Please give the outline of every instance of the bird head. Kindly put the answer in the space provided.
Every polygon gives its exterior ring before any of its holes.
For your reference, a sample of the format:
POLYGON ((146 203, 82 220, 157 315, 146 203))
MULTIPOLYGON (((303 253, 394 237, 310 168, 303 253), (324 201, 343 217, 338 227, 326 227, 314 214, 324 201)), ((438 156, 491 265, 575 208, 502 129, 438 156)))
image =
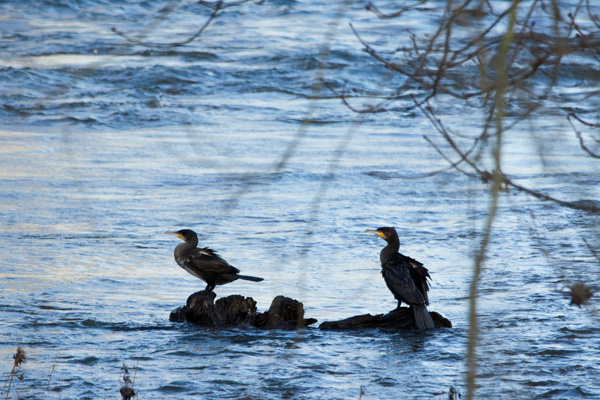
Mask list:
POLYGON ((175 232, 173 231, 166 231, 165 234, 170 234, 176 236, 181 239, 187 243, 197 243, 198 239, 197 234, 193 231, 189 229, 183 229, 175 232))
POLYGON ((375 230, 370 230, 368 229, 364 232, 375 234, 383 239, 387 242, 393 241, 393 240, 398 238, 398 236, 396 230, 392 227, 380 227, 375 230))

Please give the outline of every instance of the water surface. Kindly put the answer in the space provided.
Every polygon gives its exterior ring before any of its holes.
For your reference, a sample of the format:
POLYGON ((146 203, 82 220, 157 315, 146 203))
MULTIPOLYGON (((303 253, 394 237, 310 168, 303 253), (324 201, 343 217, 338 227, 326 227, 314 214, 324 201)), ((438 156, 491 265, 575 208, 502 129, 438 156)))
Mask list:
MULTIPOLYGON (((277 1, 231 8, 190 45, 172 48, 132 46, 111 31, 111 26, 154 43, 183 40, 195 32, 208 14, 199 4, 182 3, 160 24, 154 19, 169 2, 80 1, 6 2, 1 5, 0 108, 0 278, 0 370, 7 375, 17 346, 22 345, 29 358, 22 368, 24 380, 13 383, 21 398, 117 398, 123 363, 135 371, 135 386, 141 398, 347 399, 360 397, 374 399, 446 399, 451 386, 464 393, 468 286, 488 207, 489 185, 453 171, 422 177, 448 165, 422 136, 437 137, 429 121, 416 110, 400 103, 394 112, 356 115, 328 90, 314 91, 320 75, 338 88, 348 85, 361 94, 379 90, 390 81, 386 70, 363 51, 348 22, 385 48, 401 27, 378 20, 357 1, 343 10, 329 2, 277 1), (215 330, 168 322, 168 313, 205 285, 176 266, 171 253, 177 241, 162 232, 186 227, 199 231, 201 244, 215 249, 246 274, 266 277, 262 283, 239 281, 215 290, 219 296, 238 294, 255 298, 261 311, 280 293, 303 302, 307 316, 324 321, 365 313, 383 313, 396 306, 380 275, 377 256, 383 242, 363 231, 385 225, 397 226, 405 253, 425 263, 433 277, 430 308, 451 319, 455 327, 429 333, 384 331, 332 332, 311 328, 298 332, 239 329, 215 330), (331 51, 325 59, 321 51, 327 43, 331 51)), ((579 399, 600 397, 598 318, 593 308, 573 309, 559 291, 575 280, 598 281, 598 263, 583 241, 598 249, 598 217, 512 192, 503 196, 481 285, 479 311, 481 324, 479 397, 579 399)), ((506 136, 505 171, 522 183, 569 201, 597 199, 600 176, 597 162, 583 154, 562 113, 532 121, 535 131, 545 133, 541 142, 526 124, 506 136)), ((482 120, 465 117, 465 110, 452 102, 443 105, 445 122, 461 127, 466 138, 477 136, 482 120)), ((409 24, 415 33, 433 27, 436 2, 409 24)), ((581 91, 598 90, 597 78, 584 77, 581 91)), ((582 62, 573 78, 590 69, 582 62)))

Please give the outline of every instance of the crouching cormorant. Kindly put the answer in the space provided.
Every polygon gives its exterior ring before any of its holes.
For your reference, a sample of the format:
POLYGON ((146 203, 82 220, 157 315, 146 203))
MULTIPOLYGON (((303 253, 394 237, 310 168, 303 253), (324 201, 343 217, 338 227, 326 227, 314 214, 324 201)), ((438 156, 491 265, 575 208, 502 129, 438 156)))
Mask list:
POLYGON ((366 230, 366 232, 377 234, 389 244, 380 251, 380 258, 382 269, 382 274, 386 284, 397 300, 399 309, 402 302, 408 304, 413 311, 416 326, 420 329, 429 329, 434 328, 434 323, 426 307, 429 304, 428 297, 429 284, 427 280, 430 276, 427 269, 419 262, 411 258, 399 253, 400 241, 397 233, 395 229, 391 227, 381 227, 374 230, 366 230))
POLYGON ((174 248, 174 258, 178 265, 191 274, 207 283, 205 291, 213 291, 216 285, 223 285, 239 279, 258 282, 263 280, 263 278, 243 275, 239 275, 240 270, 232 266, 225 260, 218 255, 217 252, 207 247, 203 248, 197 248, 198 240, 197 234, 193 231, 188 229, 184 229, 176 232, 168 231, 164 234, 171 234, 176 236, 185 241, 174 248))

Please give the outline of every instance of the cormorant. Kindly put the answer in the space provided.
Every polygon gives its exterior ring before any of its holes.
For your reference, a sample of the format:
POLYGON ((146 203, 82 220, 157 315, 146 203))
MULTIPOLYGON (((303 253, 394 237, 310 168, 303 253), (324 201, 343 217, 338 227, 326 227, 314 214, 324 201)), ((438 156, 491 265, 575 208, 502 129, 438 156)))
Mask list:
POLYGON ((413 311, 416 326, 420 329, 429 329, 434 328, 434 324, 426 306, 429 304, 428 297, 429 284, 427 280, 430 276, 427 269, 418 261, 399 253, 400 241, 397 233, 395 229, 391 227, 381 227, 374 230, 366 230, 366 232, 373 233, 385 240, 389 244, 380 251, 380 258, 382 269, 382 274, 388 287, 398 301, 398 309, 402 302, 408 304, 413 311))
POLYGON ((232 266, 225 260, 218 255, 217 252, 207 247, 201 248, 197 248, 198 240, 197 234, 193 231, 188 229, 183 229, 176 232, 168 231, 164 234, 171 234, 176 236, 185 241, 174 248, 174 258, 178 265, 191 274, 207 283, 205 291, 212 291, 216 285, 223 285, 239 279, 258 282, 263 280, 263 278, 243 275, 239 275, 240 270, 232 266))

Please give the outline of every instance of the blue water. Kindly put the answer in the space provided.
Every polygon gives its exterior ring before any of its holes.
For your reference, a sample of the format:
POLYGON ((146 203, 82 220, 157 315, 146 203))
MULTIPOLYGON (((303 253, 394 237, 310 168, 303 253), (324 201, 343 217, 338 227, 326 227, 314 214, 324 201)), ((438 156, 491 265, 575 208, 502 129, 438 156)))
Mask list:
MULTIPOLYGON (((0 384, 8 378, 17 346, 22 346, 28 356, 12 386, 10 398, 118 398, 125 364, 129 367, 139 398, 266 399, 446 399, 451 386, 465 395, 468 288, 489 205, 489 185, 452 170, 427 177, 448 164, 423 137, 445 144, 426 117, 403 98, 386 113, 356 114, 319 81, 320 77, 337 90, 352 89, 354 106, 377 102, 369 94, 405 83, 364 52, 349 22, 369 41, 387 50, 409 43, 404 27, 417 34, 432 30, 444 2, 430 2, 406 21, 377 19, 361 2, 279 1, 230 7, 199 38, 183 47, 151 48, 129 44, 110 27, 152 43, 181 42, 198 30, 210 13, 196 2, 79 1, 8 1, 0 4, 0 315, 0 384), (240 281, 216 289, 218 296, 238 294, 255 298, 261 312, 280 294, 302 301, 308 317, 323 321, 392 310, 396 304, 379 273, 378 253, 384 242, 363 231, 386 225, 397 226, 405 253, 423 262, 432 274, 431 309, 450 319, 455 327, 431 332, 320 331, 318 325, 299 332, 240 329, 213 330, 168 321, 169 313, 205 284, 176 266, 171 253, 178 241, 162 232, 186 227, 198 231, 201 244, 215 249, 243 273, 266 278, 260 283, 240 281), (160 13, 169 4, 174 11, 160 13)), ((478 398, 584 399, 600 397, 598 316, 595 298, 588 307, 572 308, 562 291, 574 281, 598 283, 598 260, 587 247, 600 248, 599 216, 536 199, 514 190, 503 193, 479 293, 480 328, 478 398)), ((505 135, 504 171, 519 183, 567 201, 599 200, 599 162, 583 152, 565 116, 573 109, 592 121, 598 108, 596 97, 584 97, 598 89, 597 63, 574 56, 554 92, 562 105, 519 125, 505 135)), ((484 116, 461 103, 442 98, 436 102, 446 123, 461 134, 465 144, 479 134, 484 116)), ((543 74, 534 83, 543 86, 548 76, 543 74)))

